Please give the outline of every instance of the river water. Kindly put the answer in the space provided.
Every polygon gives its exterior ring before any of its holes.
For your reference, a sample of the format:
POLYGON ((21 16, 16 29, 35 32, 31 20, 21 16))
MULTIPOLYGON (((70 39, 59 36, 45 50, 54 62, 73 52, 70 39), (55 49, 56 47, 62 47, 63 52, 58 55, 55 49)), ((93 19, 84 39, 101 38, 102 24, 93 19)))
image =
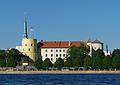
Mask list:
POLYGON ((2 74, 4 75, 0 75, 0 85, 120 85, 120 74, 26 74, 28 75, 24 74, 26 75, 22 74, 21 75, 17 74, 13 74, 7 75, 9 74, 2 74))

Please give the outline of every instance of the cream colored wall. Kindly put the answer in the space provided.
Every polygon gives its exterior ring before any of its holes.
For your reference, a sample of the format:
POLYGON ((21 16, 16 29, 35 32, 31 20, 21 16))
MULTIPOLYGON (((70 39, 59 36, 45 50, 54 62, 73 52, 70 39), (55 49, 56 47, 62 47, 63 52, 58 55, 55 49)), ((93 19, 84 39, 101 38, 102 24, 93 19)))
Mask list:
POLYGON ((23 54, 27 55, 28 56, 34 61, 36 60, 37 56, 37 40, 36 39, 32 39, 28 38, 27 40, 27 38, 23 38, 22 41, 22 50, 21 50, 23 54))
POLYGON ((66 57, 68 48, 41 48, 41 54, 43 62, 46 58, 49 58, 52 63, 55 63, 57 59, 61 57, 62 59, 66 59, 64 58, 66 57), (64 52, 62 51, 65 50, 64 52), (50 55, 52 54, 53 56, 50 55), (56 51, 57 49, 57 53, 56 51), (60 51, 61 49, 61 53, 60 51), (47 53, 47 57, 46 55, 47 53), (46 50, 47 50, 47 51, 46 52, 46 50), (52 52, 51 51, 52 49, 52 52), (59 56, 56 56, 57 55, 59 56), (60 57, 60 55, 61 55, 61 56, 60 57), (63 56, 64 55, 66 56, 63 56), (54 60, 51 60, 52 59, 54 60))

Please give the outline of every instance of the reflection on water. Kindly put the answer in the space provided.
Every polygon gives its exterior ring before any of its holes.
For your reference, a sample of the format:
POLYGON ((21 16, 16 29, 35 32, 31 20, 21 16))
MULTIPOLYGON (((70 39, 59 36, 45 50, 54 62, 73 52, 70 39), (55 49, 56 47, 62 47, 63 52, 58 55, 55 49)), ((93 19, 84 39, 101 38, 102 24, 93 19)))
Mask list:
POLYGON ((107 75, 103 74, 58 74, 60 75, 56 74, 57 75, 53 74, 54 75, 50 74, 52 75, 42 74, 36 74, 32 75, 34 74, 24 75, 18 75, 12 74, 14 75, 0 75, 0 85, 119 85, 120 83, 120 75, 115 74, 113 75, 109 74, 111 75, 105 74, 107 75))

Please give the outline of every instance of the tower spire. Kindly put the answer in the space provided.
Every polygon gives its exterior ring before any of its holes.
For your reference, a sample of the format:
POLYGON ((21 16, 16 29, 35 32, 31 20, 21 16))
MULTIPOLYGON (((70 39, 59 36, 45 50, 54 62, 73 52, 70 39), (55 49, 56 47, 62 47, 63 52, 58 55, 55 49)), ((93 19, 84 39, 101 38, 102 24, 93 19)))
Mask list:
POLYGON ((25 15, 24 20, 24 37, 27 38, 28 38, 27 27, 27 19, 25 15))

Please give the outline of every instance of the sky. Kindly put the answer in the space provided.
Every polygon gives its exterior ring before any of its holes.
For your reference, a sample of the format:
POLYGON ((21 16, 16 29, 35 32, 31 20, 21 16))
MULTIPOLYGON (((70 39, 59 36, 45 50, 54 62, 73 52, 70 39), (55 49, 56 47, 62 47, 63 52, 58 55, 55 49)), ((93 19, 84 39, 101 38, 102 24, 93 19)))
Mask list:
POLYGON ((98 39, 104 43, 104 45, 108 45, 110 50, 112 50, 115 48, 120 48, 120 37, 119 39, 120 33, 120 0, 0 0, 0 49, 11 48, 15 48, 15 46, 20 45, 21 45, 21 40, 23 36, 24 22, 24 17, 26 14, 28 23, 28 28, 33 27, 34 31, 34 35, 36 39, 37 37, 38 43, 40 40, 55 41, 61 41, 72 40, 76 41, 81 40, 87 40, 90 38, 93 40, 98 39))

